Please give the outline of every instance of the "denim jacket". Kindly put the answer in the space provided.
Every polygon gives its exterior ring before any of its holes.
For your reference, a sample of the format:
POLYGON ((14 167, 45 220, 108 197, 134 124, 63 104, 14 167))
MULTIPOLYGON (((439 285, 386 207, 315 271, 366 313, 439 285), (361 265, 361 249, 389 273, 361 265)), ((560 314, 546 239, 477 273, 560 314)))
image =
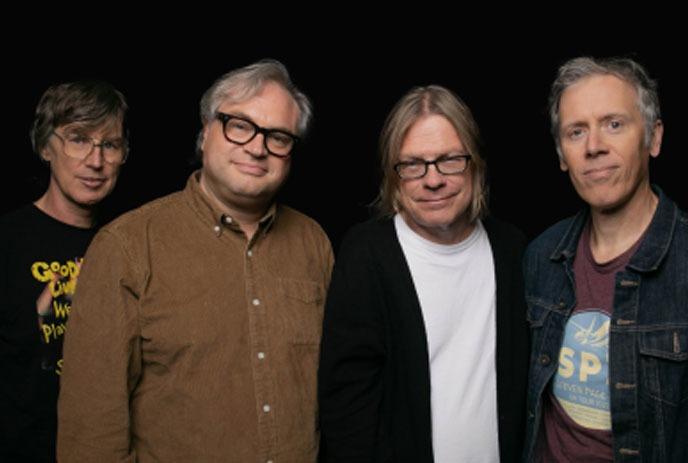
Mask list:
MULTIPOLYGON (((642 242, 625 269, 616 274, 609 344, 609 382, 614 461, 635 462, 688 462, 688 216, 658 188, 653 186, 660 202, 642 242)), ((549 383, 558 367, 558 359, 566 322, 576 303, 573 263, 579 238, 590 213, 586 210, 554 225, 529 245, 524 260, 528 317, 532 335, 532 344, 527 403, 527 422, 524 461, 533 461, 539 427, 542 420, 542 399, 549 383)))

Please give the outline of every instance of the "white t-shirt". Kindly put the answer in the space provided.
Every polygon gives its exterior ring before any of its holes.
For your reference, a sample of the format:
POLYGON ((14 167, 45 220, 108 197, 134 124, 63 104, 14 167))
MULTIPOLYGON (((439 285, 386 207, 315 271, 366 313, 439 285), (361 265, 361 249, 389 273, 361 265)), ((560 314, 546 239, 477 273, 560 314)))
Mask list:
POLYGON ((431 406, 433 450, 436 463, 475 462, 499 462, 496 384, 496 286, 493 256, 488 237, 482 223, 478 221, 472 233, 462 242, 452 245, 442 245, 427 240, 415 233, 406 223, 398 213, 394 218, 397 235, 409 266, 422 311, 428 344, 431 386, 431 406))

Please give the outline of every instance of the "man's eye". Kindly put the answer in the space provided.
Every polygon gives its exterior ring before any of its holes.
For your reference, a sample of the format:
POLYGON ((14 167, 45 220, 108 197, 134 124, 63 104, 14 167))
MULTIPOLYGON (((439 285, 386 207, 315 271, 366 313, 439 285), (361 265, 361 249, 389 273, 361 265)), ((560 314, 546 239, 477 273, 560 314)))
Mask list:
POLYGON ((567 134, 567 137, 571 139, 577 139, 581 137, 584 131, 580 128, 575 128, 570 130, 567 134))
POLYGON ((231 121, 230 126, 233 130, 249 131, 252 130, 252 126, 248 123, 244 121, 241 121, 237 120, 235 121, 231 121))
POLYGON ((275 142, 280 145, 285 146, 289 145, 291 142, 291 138, 284 134, 276 133, 272 133, 271 135, 270 133, 270 138, 275 142))
POLYGON ((87 137, 78 135, 74 135, 69 137, 69 142, 77 144, 82 144, 91 142, 89 141, 91 140, 87 137))
POLYGON ((120 143, 116 141, 103 141, 102 145, 104 149, 113 150, 117 150, 121 147, 121 143, 120 143))

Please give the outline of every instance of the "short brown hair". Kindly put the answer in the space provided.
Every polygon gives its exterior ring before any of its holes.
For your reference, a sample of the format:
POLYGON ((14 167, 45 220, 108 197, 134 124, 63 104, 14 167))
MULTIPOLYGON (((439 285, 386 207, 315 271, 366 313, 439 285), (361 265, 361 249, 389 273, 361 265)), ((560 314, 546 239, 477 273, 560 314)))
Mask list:
POLYGON ((36 108, 33 124, 30 134, 33 150, 39 155, 47 143, 50 136, 56 128, 69 124, 78 123, 88 129, 99 127, 110 120, 118 120, 122 123, 123 135, 126 139, 126 112, 128 108, 124 95, 108 83, 101 81, 79 81, 59 84, 49 87, 42 96, 36 108))

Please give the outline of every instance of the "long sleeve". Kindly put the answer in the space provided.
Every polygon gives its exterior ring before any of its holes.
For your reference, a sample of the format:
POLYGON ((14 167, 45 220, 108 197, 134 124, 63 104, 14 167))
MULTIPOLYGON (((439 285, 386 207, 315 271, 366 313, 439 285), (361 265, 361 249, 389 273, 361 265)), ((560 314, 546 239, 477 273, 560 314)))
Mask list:
POLYGON ((129 254, 131 250, 114 234, 104 231, 97 235, 86 254, 71 312, 64 344, 64 360, 58 409, 58 459, 61 463, 78 462, 135 462, 136 458, 130 442, 130 398, 141 373, 140 332, 138 313, 138 304, 143 277, 136 269, 129 254))
POLYGON ((384 301, 378 278, 375 273, 376 266, 364 240, 358 240, 351 233, 345 241, 337 258, 326 303, 319 372, 319 393, 322 440, 325 462, 370 462, 380 451, 380 429, 383 420, 380 414, 383 397, 384 367, 386 356, 385 332, 388 328, 384 322, 384 301))

